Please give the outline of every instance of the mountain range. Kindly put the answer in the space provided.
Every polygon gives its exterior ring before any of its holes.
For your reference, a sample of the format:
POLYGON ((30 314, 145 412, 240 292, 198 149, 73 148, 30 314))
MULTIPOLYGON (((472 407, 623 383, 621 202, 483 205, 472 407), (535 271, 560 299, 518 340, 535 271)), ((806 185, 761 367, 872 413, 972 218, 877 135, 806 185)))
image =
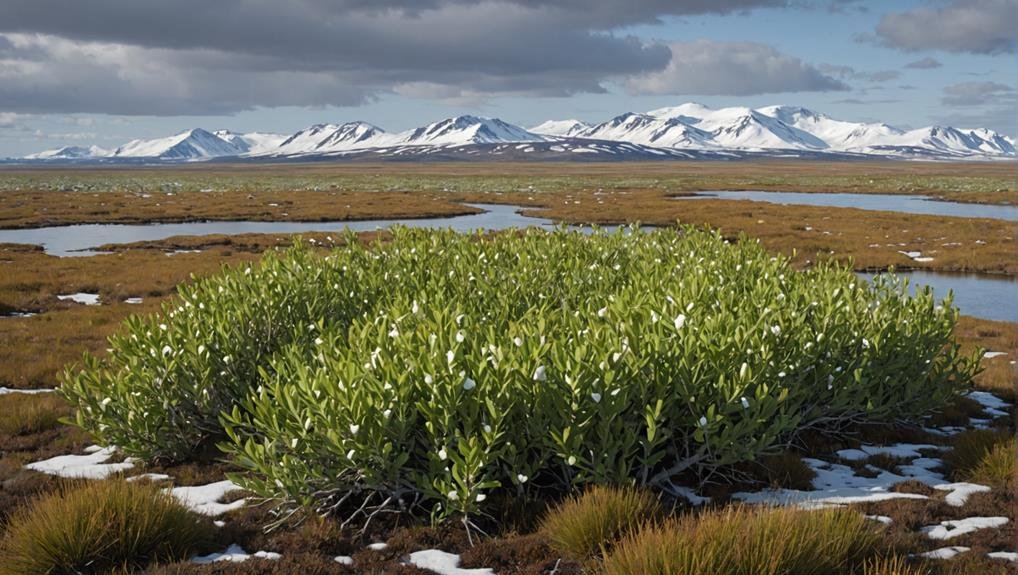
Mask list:
POLYGON ((626 113, 594 125, 576 120, 551 120, 527 129, 497 119, 467 115, 450 118, 402 132, 391 133, 369 123, 357 121, 338 124, 316 124, 290 135, 253 132, 208 131, 197 127, 165 138, 131 141, 112 150, 92 147, 70 146, 29 155, 17 160, 27 162, 167 163, 218 160, 243 161, 298 161, 351 159, 408 160, 441 159, 581 159, 586 160, 696 158, 734 158, 764 156, 824 158, 855 158, 886 157, 910 159, 1016 159, 1016 140, 985 128, 969 129, 935 126, 906 130, 884 123, 857 123, 838 120, 802 107, 788 106, 710 108, 700 104, 690 103, 639 113, 626 113))

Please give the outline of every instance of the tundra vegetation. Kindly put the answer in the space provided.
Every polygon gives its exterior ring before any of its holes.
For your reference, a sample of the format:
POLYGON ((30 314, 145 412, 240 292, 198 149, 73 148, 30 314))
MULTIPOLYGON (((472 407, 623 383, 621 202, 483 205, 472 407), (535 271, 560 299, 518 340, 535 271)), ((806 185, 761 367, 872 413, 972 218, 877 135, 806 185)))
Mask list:
POLYGON ((77 423, 106 443, 149 461, 187 461, 218 445, 242 470, 234 479, 259 496, 275 502, 282 522, 296 512, 343 516, 346 523, 365 524, 384 510, 405 509, 439 518, 470 518, 484 512, 492 495, 557 493, 587 485, 637 485, 675 494, 679 477, 723 477, 733 466, 784 448, 805 432, 836 433, 855 423, 913 420, 950 401, 976 373, 977 358, 962 355, 951 336, 958 314, 927 291, 912 298, 898 281, 859 282, 849 268, 829 262, 800 272, 747 237, 731 243, 716 233, 689 228, 583 234, 532 230, 488 236, 396 228, 390 241, 363 245, 348 237, 344 247, 321 258, 302 246, 188 285, 156 315, 129 318, 103 357, 85 356, 84 369, 66 371, 62 392, 77 408, 77 423))

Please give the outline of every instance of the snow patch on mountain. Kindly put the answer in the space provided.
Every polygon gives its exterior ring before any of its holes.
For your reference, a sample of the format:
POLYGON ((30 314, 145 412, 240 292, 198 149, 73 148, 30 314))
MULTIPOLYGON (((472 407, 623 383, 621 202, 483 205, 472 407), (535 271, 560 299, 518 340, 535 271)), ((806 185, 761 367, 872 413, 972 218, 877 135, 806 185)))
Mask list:
POLYGON ((226 141, 203 129, 196 128, 169 137, 150 140, 134 140, 117 148, 110 156, 114 158, 146 158, 181 161, 205 159, 223 156, 239 155, 244 152, 243 148, 234 143, 226 141))
POLYGON ((526 130, 498 119, 465 115, 446 119, 402 133, 394 143, 405 145, 459 145, 489 143, 532 142, 546 141, 546 137, 526 130))
POLYGON ((591 125, 581 121, 573 119, 567 119, 565 120, 548 120, 538 125, 528 129, 529 132, 541 135, 570 137, 579 135, 582 132, 591 128, 591 125))

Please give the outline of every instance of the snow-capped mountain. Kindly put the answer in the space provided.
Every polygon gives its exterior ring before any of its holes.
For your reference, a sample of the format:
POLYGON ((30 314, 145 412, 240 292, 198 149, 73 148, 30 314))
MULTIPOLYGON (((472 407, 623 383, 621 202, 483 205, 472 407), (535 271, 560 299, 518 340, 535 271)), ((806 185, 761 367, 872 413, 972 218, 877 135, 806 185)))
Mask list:
POLYGON ((461 145, 486 143, 531 142, 546 141, 545 137, 498 119, 465 115, 446 119, 400 134, 393 143, 403 145, 461 145))
POLYGON ((217 137, 229 143, 233 144, 236 148, 241 149, 243 153, 256 154, 268 152, 277 149, 288 136, 279 134, 258 132, 244 133, 235 133, 228 130, 218 130, 212 133, 217 137))
POLYGON ((150 140, 134 140, 119 147, 110 154, 110 158, 147 158, 180 161, 206 159, 215 157, 240 155, 246 151, 245 147, 223 139, 214 134, 200 128, 196 128, 165 138, 150 140))
POLYGON ((83 146, 68 146, 59 148, 48 150, 26 156, 25 159, 36 160, 75 160, 104 157, 110 154, 110 151, 97 146, 81 147, 83 146))
POLYGON ((559 136, 568 137, 575 136, 586 130, 590 129, 591 125, 581 121, 573 119, 565 120, 550 120, 528 129, 529 132, 536 134, 550 136, 559 136))
POLYGON ((649 114, 626 113, 600 124, 591 127, 576 134, 578 138, 628 142, 662 148, 687 148, 702 149, 714 147, 711 142, 711 134, 690 125, 678 118, 657 117, 649 114))
POLYGON ((468 115, 453 117, 395 134, 364 122, 313 125, 288 136, 259 132, 237 133, 226 130, 211 132, 197 128, 169 137, 150 140, 135 140, 109 151, 96 147, 69 146, 26 156, 23 161, 50 162, 179 162, 226 158, 249 161, 272 161, 328 159, 553 159, 702 158, 735 158, 774 155, 785 157, 882 157, 932 159, 1017 159, 1015 139, 984 128, 961 129, 939 125, 905 131, 885 123, 859 123, 838 120, 799 106, 735 107, 715 109, 694 102, 640 113, 626 113, 594 125, 575 120, 549 120, 528 130, 501 120, 468 115))

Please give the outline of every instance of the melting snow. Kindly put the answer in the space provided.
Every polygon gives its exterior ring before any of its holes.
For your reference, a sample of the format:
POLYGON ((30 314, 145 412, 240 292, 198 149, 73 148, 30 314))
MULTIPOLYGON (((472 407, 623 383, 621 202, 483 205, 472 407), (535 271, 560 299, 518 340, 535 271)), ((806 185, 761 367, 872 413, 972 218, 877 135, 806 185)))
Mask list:
POLYGON ((181 504, 198 513, 210 516, 217 516, 227 512, 241 508, 245 505, 247 499, 242 499, 229 503, 218 503, 227 494, 242 489, 230 480, 224 480, 206 485, 177 487, 170 489, 170 494, 178 500, 181 504))
POLYGON ((124 300, 123 299, 123 303, 128 304, 141 304, 143 301, 143 299, 139 297, 131 297, 124 300))
POLYGON ((373 550, 377 551, 381 551, 387 548, 387 543, 383 542, 378 542, 367 545, 367 548, 373 550))
POLYGON ((57 295, 57 298, 62 301, 72 301, 80 304, 89 305, 99 305, 99 295, 91 293, 79 292, 78 293, 62 295, 57 295))
POLYGON ((87 455, 63 455, 25 465, 26 468, 47 474, 67 478, 103 479, 117 473, 133 468, 134 464, 130 459, 117 463, 104 463, 115 454, 116 448, 112 447, 102 448, 98 446, 90 446, 86 451, 87 455))
POLYGON ((969 551, 971 548, 960 546, 952 546, 948 547, 938 548, 938 549, 920 554, 920 557, 934 559, 950 559, 961 553, 969 551))
POLYGON ((970 496, 975 493, 992 491, 990 487, 971 483, 951 483, 934 485, 933 489, 950 492, 945 498, 945 502, 952 506, 959 507, 964 506, 970 496))
POLYGON ((343 565, 347 565, 348 566, 353 565, 353 560, 351 556, 345 556, 341 555, 334 558, 334 561, 343 565))
POLYGON ((987 359, 991 359, 996 357, 1008 355, 1006 352, 994 351, 988 351, 983 354, 983 358, 987 359))
POLYGON ((959 520, 951 520, 943 521, 938 525, 924 527, 920 530, 932 539, 945 540, 974 532, 981 529, 1001 527, 1009 522, 1009 519, 1005 517, 972 517, 959 520))
POLYGON ((494 575, 493 571, 487 568, 465 569, 459 567, 460 558, 458 555, 438 550, 432 549, 411 553, 409 557, 408 563, 419 568, 429 570, 444 575, 494 575))
POLYGON ((841 450, 836 453, 839 458, 849 461, 859 461, 867 459, 871 456, 880 454, 903 458, 917 458, 921 456, 920 450, 941 450, 945 449, 944 447, 930 444, 917 444, 903 443, 890 446, 879 446, 865 445, 858 449, 849 449, 841 450))
POLYGON ((55 389, 17 389, 5 387, 0 387, 0 395, 11 394, 30 394, 49 393, 55 391, 55 389))
POLYGON ((272 560, 280 560, 281 554, 273 552, 259 551, 253 554, 248 554, 239 544, 231 544, 224 552, 214 553, 204 556, 197 556, 191 559, 191 563, 202 564, 207 564, 217 562, 242 562, 252 558, 256 558, 272 560))
POLYGON ((886 525, 893 523, 893 519, 891 517, 880 515, 866 515, 866 518, 879 522, 886 525))
POLYGON ((1014 562, 1018 562, 1018 552, 1008 552, 1000 551, 998 552, 992 552, 987 554, 988 557, 996 559, 1000 559, 1009 561, 1014 562))

